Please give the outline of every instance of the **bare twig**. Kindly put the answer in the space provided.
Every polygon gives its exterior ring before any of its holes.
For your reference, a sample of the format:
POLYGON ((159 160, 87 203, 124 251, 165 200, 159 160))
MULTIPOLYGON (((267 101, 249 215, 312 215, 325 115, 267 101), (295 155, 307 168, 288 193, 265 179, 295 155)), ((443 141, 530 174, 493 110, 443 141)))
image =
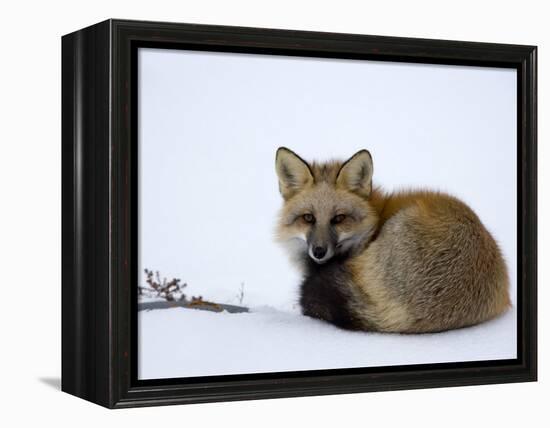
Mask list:
POLYGON ((244 297, 244 282, 241 282, 238 294, 237 295, 237 299, 240 305, 244 304, 243 303, 244 297))

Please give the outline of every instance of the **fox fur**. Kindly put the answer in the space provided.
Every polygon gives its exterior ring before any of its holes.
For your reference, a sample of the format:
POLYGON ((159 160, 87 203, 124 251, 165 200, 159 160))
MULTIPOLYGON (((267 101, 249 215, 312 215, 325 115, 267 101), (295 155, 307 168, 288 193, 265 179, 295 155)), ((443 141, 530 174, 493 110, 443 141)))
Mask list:
POLYGON ((276 165, 280 192, 284 200, 277 227, 277 238, 288 248, 293 259, 302 271, 303 279, 300 289, 300 305, 304 315, 321 319, 346 329, 408 333, 437 332, 474 325, 498 316, 509 308, 509 282, 506 264, 497 244, 475 213, 463 202, 448 194, 423 190, 386 193, 372 185, 373 164, 369 151, 361 150, 345 162, 308 163, 289 149, 282 147, 277 150, 276 165))

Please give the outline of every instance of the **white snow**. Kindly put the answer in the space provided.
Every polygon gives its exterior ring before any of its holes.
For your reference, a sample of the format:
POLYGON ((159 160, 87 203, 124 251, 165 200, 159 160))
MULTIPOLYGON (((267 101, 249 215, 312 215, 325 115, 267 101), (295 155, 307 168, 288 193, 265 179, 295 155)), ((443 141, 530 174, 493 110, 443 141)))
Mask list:
POLYGON ((248 313, 232 314, 180 308, 146 311, 139 311, 139 379, 182 377, 343 368, 501 359, 516 358, 516 317, 514 308, 497 319, 474 327, 433 334, 411 335, 353 332, 339 329, 327 323, 291 312, 286 312, 263 306, 248 313))

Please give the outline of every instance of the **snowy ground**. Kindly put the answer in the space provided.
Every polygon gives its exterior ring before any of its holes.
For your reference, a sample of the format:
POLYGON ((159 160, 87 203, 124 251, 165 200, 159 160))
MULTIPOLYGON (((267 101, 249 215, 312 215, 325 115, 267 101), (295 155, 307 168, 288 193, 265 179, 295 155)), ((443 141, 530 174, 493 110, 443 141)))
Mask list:
POLYGON ((219 313, 179 308, 139 312, 140 339, 139 344, 139 378, 143 379, 306 370, 467 361, 516 358, 516 318, 515 309, 496 319, 478 326, 436 334, 410 335, 352 332, 341 330, 329 324, 294 313, 264 307, 254 309, 249 313, 235 314, 219 313), (163 334, 168 326, 171 334, 163 334))

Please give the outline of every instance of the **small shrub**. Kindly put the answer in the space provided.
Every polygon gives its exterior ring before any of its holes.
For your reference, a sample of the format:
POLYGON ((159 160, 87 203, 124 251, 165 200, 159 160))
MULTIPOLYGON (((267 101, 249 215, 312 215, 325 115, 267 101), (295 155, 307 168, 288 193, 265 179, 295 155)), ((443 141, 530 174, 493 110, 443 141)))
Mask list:
POLYGON ((139 296, 150 297, 159 297, 169 301, 185 301, 186 297, 182 290, 188 285, 185 283, 181 284, 181 279, 175 278, 169 280, 166 278, 161 278, 159 271, 154 272, 148 269, 144 269, 146 279, 147 287, 138 286, 138 292, 139 296))

